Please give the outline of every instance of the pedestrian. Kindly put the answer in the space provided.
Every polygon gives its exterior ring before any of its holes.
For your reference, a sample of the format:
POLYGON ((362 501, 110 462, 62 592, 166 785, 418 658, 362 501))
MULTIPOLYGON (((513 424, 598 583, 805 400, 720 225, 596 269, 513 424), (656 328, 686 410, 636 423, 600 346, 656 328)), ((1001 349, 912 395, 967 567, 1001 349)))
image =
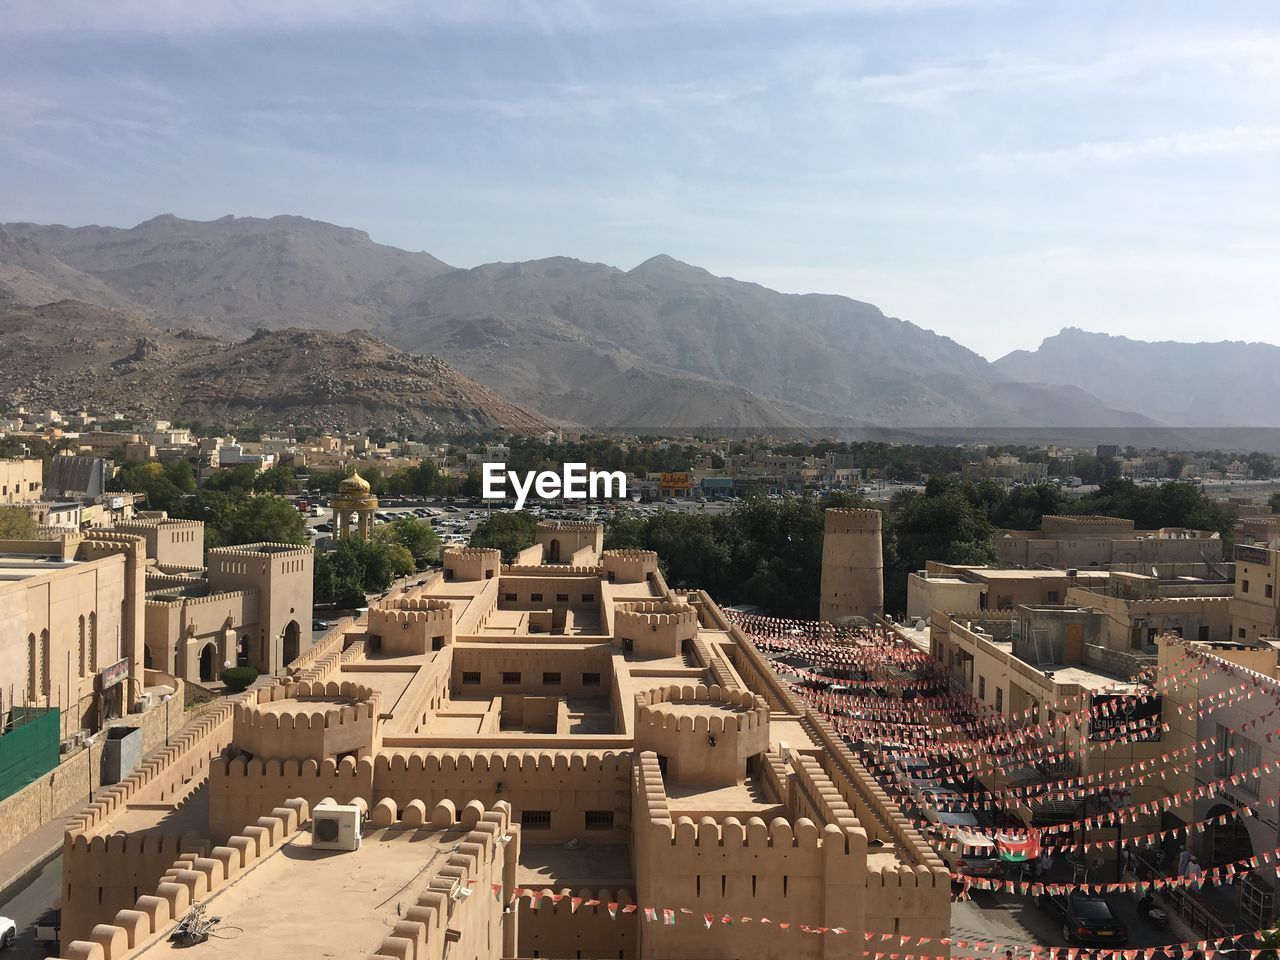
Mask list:
POLYGON ((1198 879, 1202 872, 1201 866, 1196 855, 1191 855, 1185 876, 1192 880, 1192 884, 1194 888, 1199 889, 1200 884, 1198 879))
POLYGON ((1179 854, 1178 863, 1178 870, 1177 872, 1179 877, 1186 877, 1188 868, 1192 856, 1191 852, 1188 848, 1184 848, 1179 854))

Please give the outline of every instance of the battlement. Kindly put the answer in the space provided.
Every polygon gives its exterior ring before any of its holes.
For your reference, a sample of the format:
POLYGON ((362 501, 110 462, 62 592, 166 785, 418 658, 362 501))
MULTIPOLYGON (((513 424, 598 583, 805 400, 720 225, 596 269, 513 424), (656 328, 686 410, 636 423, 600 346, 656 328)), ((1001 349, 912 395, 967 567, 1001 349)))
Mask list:
POLYGON ((261 688, 256 691, 256 698, 235 706, 233 745, 262 759, 319 760, 347 753, 370 757, 380 743, 380 694, 368 687, 348 681, 341 682, 296 681, 261 688))
POLYGON ((1132 534, 1136 527, 1135 522, 1130 519, 1100 515, 1043 515, 1041 525, 1041 533, 1048 534, 1069 535, 1075 533, 1091 532, 1095 534, 1101 533, 1132 534))
POLYGON ((836 533, 881 532, 883 525, 883 516, 880 510, 874 509, 826 508, 824 515, 824 531, 828 533, 836 533))
POLYGON ((657 725, 664 728, 716 734, 728 731, 747 731, 768 725, 769 711, 764 699, 749 691, 733 691, 716 686, 674 686, 636 693, 637 713, 637 725, 644 724, 657 725), (672 705, 695 705, 707 707, 706 713, 690 713, 668 709, 672 705), (722 707, 734 708, 735 713, 718 708, 722 707))
POLYGON ((557 565, 553 566, 532 564, 511 564, 502 566, 502 574, 507 575, 528 575, 564 577, 594 577, 598 578, 601 574, 601 567, 597 565, 557 565))
POLYGON ((606 562, 610 559, 629 560, 640 560, 645 561, 652 560, 656 563, 658 556, 656 551, 626 548, 605 550, 601 556, 606 562))
POLYGON ((147 597, 145 604, 157 607, 186 606, 197 606, 207 604, 232 602, 240 600, 255 599, 261 597, 261 591, 256 588, 247 588, 242 590, 224 591, 215 591, 199 596, 182 596, 163 599, 147 597))
POLYGON ((620 604, 615 607, 614 632, 625 648, 629 645, 634 652, 641 656, 674 657, 680 654, 683 642, 696 638, 699 624, 698 612, 688 603, 669 600, 645 600, 620 604))
POLYGON ((233 881, 295 837, 311 815, 305 800, 295 798, 245 828, 242 834, 230 838, 227 843, 205 852, 184 850, 178 838, 117 837, 107 838, 106 849, 111 850, 110 844, 133 841, 160 845, 151 854, 167 854, 166 843, 175 844, 172 866, 162 875, 154 893, 137 897, 132 907, 119 910, 111 923, 95 924, 91 930, 68 929, 64 918, 64 935, 82 933, 88 939, 73 939, 66 947, 68 957, 98 957, 104 960, 124 960, 147 941, 170 930, 196 902, 204 900, 233 881))
POLYGON ((763 699, 747 691, 728 690, 718 686, 673 686, 636 694, 635 744, 638 751, 651 750, 667 759, 668 778, 674 783, 726 786, 745 782, 748 759, 768 750, 769 709, 763 699))
POLYGON ((143 530, 148 531, 160 529, 174 529, 203 530, 205 521, 158 517, 152 518, 139 517, 116 522, 111 529, 115 531, 129 532, 143 530))
POLYGON ((446 555, 464 558, 489 558, 496 554, 500 556, 500 551, 495 548, 463 546, 446 546, 444 552, 446 555))
POLYGON ((454 608, 448 601, 432 598, 400 596, 376 602, 370 608, 368 615, 368 633, 381 638, 383 652, 394 655, 421 655, 454 642, 454 608))
MULTIPOLYGON (((777 816, 767 823, 761 817, 750 817, 744 825, 737 817, 729 816, 720 821, 706 815, 697 821, 680 815, 670 827, 667 840, 676 849, 718 848, 765 849, 796 849, 817 851, 824 847, 834 847, 838 853, 849 854, 853 852, 845 832, 833 823, 821 828, 806 816, 793 821, 777 816)), ((666 825, 656 824, 653 831, 667 830, 666 825)))
POLYGON ((260 542, 258 543, 208 549, 207 553, 210 558, 248 559, 257 560, 275 558, 297 558, 314 556, 314 551, 312 547, 286 543, 270 542, 260 542))
POLYGON ((413 750, 381 752, 374 760, 374 778, 381 783, 389 776, 422 774, 432 778, 439 774, 498 773, 542 774, 551 778, 576 772, 611 773, 628 760, 628 753, 620 751, 559 750, 548 752, 483 750, 454 752, 413 750))
POLYGON ((501 552, 494 548, 450 546, 444 549, 442 556, 445 580, 474 581, 493 579, 501 568, 501 552))
POLYGON ((555 520, 544 520, 538 522, 536 526, 537 531, 556 532, 572 532, 577 533, 604 529, 601 524, 591 521, 555 520))

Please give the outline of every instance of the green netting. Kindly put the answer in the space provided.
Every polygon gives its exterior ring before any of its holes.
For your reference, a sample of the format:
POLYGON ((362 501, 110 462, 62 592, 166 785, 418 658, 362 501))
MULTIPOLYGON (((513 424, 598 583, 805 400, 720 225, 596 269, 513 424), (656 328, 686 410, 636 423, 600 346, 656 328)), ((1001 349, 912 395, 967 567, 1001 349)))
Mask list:
POLYGON ((10 796, 57 766, 60 758, 59 743, 60 725, 59 710, 55 708, 16 708, 11 711, 0 738, 0 799, 10 796))

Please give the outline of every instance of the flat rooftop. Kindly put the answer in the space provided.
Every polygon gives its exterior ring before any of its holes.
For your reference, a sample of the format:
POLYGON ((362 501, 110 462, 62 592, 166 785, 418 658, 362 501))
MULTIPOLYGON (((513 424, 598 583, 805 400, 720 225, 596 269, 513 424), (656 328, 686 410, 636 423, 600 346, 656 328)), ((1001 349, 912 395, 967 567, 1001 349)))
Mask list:
POLYGON ((634 883, 630 846, 626 844, 598 844, 584 843, 572 849, 567 849, 561 844, 540 844, 528 841, 532 833, 527 831, 522 834, 516 881, 517 886, 537 886, 545 884, 557 887, 631 887, 634 883))
MULTIPOLYGON (((404 911, 417 903, 419 896, 467 832, 461 829, 444 831, 395 827, 367 831, 358 850, 345 852, 311 850, 309 834, 301 834, 203 901, 208 915, 222 918, 208 941, 195 948, 201 958, 289 957, 334 960, 362 960, 375 950, 404 911)), ((193 948, 181 948, 163 939, 137 950, 132 957, 155 957, 176 951, 186 955, 193 948)))

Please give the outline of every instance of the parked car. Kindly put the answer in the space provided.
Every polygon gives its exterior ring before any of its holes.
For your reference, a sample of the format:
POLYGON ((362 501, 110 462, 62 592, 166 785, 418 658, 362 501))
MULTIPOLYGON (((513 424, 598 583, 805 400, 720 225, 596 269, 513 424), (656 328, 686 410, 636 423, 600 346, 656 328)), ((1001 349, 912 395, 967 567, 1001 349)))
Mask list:
POLYGON ((317 631, 328 630, 332 625, 329 621, 321 619, 313 620, 312 627, 313 631, 317 631))
POLYGON ((1104 898, 1080 893, 1054 896, 1042 895, 1036 900, 1042 908, 1061 917, 1063 922, 1062 933, 1067 943, 1095 946, 1120 946, 1128 943, 1128 932, 1126 926, 1114 913, 1104 898))
POLYGON ((6 917, 0 916, 0 949, 3 949, 12 947, 17 937, 17 930, 16 923, 12 920, 6 917))
POLYGON ((938 854, 953 872, 967 876, 992 878, 1004 876, 1004 866, 999 857, 996 843, 985 835, 964 829, 957 829, 950 835, 948 843, 937 845, 938 854))

